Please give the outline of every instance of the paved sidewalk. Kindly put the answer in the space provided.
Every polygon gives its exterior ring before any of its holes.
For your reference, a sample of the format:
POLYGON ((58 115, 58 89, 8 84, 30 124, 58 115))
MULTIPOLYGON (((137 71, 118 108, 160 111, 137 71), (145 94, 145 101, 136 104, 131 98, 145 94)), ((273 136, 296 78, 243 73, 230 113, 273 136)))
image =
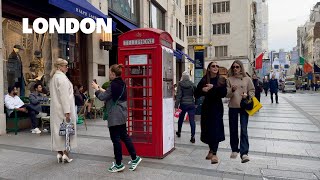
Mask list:
MULTIPOLYGON (((56 164, 56 153, 50 151, 50 134, 46 133, 39 135, 32 134, 28 131, 20 132, 17 136, 11 133, 0 137, 0 178, 9 179, 125 179, 163 180, 178 179, 189 180, 193 179, 273 179, 320 179, 320 94, 304 94, 300 93, 292 94, 288 93, 284 94, 279 94, 279 104, 271 104, 268 98, 262 97, 263 108, 254 116, 249 118, 249 122, 250 162, 242 164, 239 157, 235 159, 230 159, 228 111, 227 104, 225 104, 225 111, 224 120, 226 140, 219 145, 218 155, 220 162, 213 166, 205 157, 208 152, 208 146, 199 141, 200 133, 200 123, 196 121, 196 144, 189 143, 190 135, 190 127, 187 121, 183 125, 181 138, 176 138, 175 150, 162 160, 156 159, 144 158, 140 166, 133 172, 128 170, 128 164, 123 173, 108 173, 107 169, 113 161, 113 149, 106 122, 101 120, 89 120, 87 132, 83 125, 78 126, 78 147, 72 150, 74 161, 68 164, 56 164)), ((129 157, 125 157, 124 163, 129 162, 129 157)))

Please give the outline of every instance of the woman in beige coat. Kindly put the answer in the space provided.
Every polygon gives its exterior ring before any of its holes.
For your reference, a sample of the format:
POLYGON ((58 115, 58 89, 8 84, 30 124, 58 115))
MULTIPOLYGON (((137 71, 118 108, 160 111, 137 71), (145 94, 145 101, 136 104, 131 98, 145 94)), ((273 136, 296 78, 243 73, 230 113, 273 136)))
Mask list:
MULTIPOLYGON (((54 63, 54 67, 50 74, 51 79, 50 82, 50 93, 51 97, 50 110, 50 121, 51 133, 52 151, 57 151, 58 153, 57 155, 58 163, 63 162, 70 162, 73 160, 68 157, 69 156, 65 146, 65 136, 59 136, 59 131, 60 125, 63 121, 70 122, 76 124, 75 103, 73 86, 65 74, 68 70, 68 63, 65 59, 58 58, 56 62, 54 63)), ((77 145, 76 140, 77 138, 76 134, 70 137, 70 146, 74 149, 77 145)))
POLYGON ((240 107, 241 100, 247 98, 247 96, 254 97, 255 89, 253 84, 251 78, 247 76, 242 62, 236 59, 233 63, 228 73, 227 86, 227 95, 226 97, 230 98, 229 107, 229 123, 230 139, 230 143, 232 151, 230 158, 235 159, 240 151, 241 162, 244 163, 248 162, 250 160, 248 155, 249 151, 249 142, 248 133, 247 129, 249 116, 245 110, 240 107), (239 146, 239 137, 238 132, 239 116, 240 114, 240 149, 239 146))

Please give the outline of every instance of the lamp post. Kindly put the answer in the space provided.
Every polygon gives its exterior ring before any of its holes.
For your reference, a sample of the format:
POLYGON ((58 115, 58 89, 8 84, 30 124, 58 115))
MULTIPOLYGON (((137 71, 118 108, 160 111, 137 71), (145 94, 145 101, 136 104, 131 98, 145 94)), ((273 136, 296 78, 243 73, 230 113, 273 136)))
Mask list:
POLYGON ((101 49, 108 50, 106 51, 112 50, 112 33, 108 33, 104 32, 102 34, 102 40, 101 38, 99 42, 100 48, 101 49))

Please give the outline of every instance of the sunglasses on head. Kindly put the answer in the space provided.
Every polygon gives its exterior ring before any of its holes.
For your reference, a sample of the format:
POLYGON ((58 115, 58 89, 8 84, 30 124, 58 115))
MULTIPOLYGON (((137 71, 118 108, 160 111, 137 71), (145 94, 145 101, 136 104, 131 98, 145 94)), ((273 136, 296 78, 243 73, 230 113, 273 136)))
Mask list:
POLYGON ((232 69, 239 69, 241 67, 239 66, 232 66, 232 69))
POLYGON ((219 68, 219 65, 212 65, 209 67, 215 68, 219 68))

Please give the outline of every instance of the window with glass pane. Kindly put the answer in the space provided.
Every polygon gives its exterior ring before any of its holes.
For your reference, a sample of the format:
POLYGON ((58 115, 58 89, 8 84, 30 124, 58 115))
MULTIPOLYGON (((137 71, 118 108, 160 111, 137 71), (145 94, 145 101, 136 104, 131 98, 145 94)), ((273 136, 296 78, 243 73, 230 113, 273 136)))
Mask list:
POLYGON ((225 34, 226 32, 226 24, 221 24, 221 34, 225 34))
POLYGON ((152 3, 150 3, 150 16, 149 14, 150 18, 149 17, 150 21, 150 27, 153 28, 160 29, 164 30, 165 29, 164 26, 164 13, 152 3))
POLYGON ((217 28, 215 24, 213 26, 213 34, 217 34, 217 32, 216 28, 217 28))
POLYGON ((215 49, 215 57, 219 57, 219 53, 218 55, 219 51, 219 47, 216 46, 215 49))
POLYGON ((226 33, 229 34, 230 34, 230 23, 226 23, 226 33))
POLYGON ((191 15, 192 13, 192 5, 189 5, 189 10, 188 15, 191 15))
POLYGON ((188 5, 185 5, 185 15, 188 15, 188 5))
POLYGON ((217 34, 221 34, 221 24, 217 24, 217 34))
POLYGON ((197 26, 193 26, 193 36, 196 36, 197 34, 196 35, 197 31, 197 26))
POLYGON ((225 57, 228 56, 228 50, 227 46, 224 46, 223 50, 224 49, 223 57, 224 55, 225 57))
POLYGON ((199 25, 199 35, 202 35, 202 27, 203 26, 199 25))
POLYGON ((193 7, 193 14, 196 15, 197 13, 196 14, 197 9, 196 8, 196 4, 194 4, 193 7))
POLYGON ((226 12, 230 12, 230 1, 227 1, 226 4, 226 12))
POLYGON ((221 3, 217 3, 217 13, 220 13, 221 11, 221 3))
POLYGON ((217 13, 216 3, 213 3, 213 13, 217 13))
POLYGON ((192 26, 189 26, 189 34, 187 35, 192 36, 192 26))
POLYGON ((222 2, 221 5, 222 5, 221 12, 226 12, 225 9, 225 2, 222 2))
POLYGON ((135 24, 139 23, 138 22, 138 3, 137 1, 139 0, 108 0, 108 7, 114 11, 119 15, 127 19, 135 24))
POLYGON ((202 15, 202 4, 199 4, 199 15, 202 15))
POLYGON ((182 29, 182 24, 179 20, 179 39, 182 39, 182 31, 181 33, 182 29))

